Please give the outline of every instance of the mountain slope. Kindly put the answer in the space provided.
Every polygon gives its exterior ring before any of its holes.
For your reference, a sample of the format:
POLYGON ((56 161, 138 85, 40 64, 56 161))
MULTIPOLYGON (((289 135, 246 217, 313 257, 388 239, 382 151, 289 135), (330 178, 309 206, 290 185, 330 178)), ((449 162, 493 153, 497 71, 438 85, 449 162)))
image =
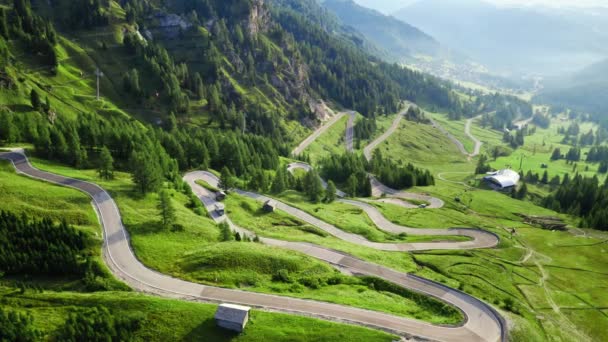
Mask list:
POLYGON ((608 36, 605 31, 595 30, 584 25, 577 25, 570 17, 526 7, 500 7, 478 0, 455 1, 443 0, 426 0, 417 2, 398 11, 395 16, 420 28, 452 47, 456 47, 473 58, 491 67, 505 72, 554 74, 567 71, 573 71, 597 60, 607 52, 608 36))
POLYGON ((368 9, 358 5, 353 0, 324 0, 323 5, 331 11, 345 24, 355 28, 362 33, 375 44, 382 49, 384 53, 392 59, 398 61, 412 58, 417 55, 437 56, 440 51, 440 44, 433 38, 415 27, 394 18, 386 16, 374 10, 368 9))
POLYGON ((573 108, 579 110, 592 113, 602 118, 602 120, 607 120, 606 115, 608 112, 608 59, 592 65, 578 72, 566 77, 549 82, 545 89, 536 96, 535 101, 573 108))

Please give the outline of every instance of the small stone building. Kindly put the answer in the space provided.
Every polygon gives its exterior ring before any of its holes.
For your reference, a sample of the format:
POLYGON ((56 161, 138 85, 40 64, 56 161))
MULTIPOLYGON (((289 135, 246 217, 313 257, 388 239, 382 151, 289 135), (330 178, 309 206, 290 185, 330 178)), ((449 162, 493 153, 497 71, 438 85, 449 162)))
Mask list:
POLYGON ((276 208, 276 204, 275 202, 271 200, 267 200, 264 204, 263 209, 265 212, 270 213, 274 212, 275 208, 276 208))
POLYGON ((215 315, 216 324, 220 327, 226 329, 238 332, 243 332, 249 318, 249 312, 251 308, 249 307, 231 304, 221 304, 218 308, 215 315))

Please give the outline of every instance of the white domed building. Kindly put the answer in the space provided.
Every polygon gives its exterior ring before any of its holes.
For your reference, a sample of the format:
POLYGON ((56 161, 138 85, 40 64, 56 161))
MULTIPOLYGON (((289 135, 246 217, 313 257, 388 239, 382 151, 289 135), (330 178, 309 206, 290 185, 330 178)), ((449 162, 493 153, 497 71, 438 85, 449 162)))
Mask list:
POLYGON ((494 188, 500 190, 505 190, 510 189, 517 186, 520 179, 519 173, 510 169, 506 169, 498 171, 488 173, 484 180, 490 184, 494 188))

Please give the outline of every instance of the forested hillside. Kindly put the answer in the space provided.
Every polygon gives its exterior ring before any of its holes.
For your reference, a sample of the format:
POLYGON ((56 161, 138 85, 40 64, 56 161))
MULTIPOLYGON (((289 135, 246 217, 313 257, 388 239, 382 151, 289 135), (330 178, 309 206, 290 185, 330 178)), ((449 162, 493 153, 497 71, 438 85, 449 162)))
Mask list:
POLYGON ((39 156, 80 168, 108 165, 108 151, 111 167, 147 176, 140 188, 142 192, 155 191, 163 178, 174 179, 180 170, 196 167, 228 168, 236 176, 251 176, 261 169, 275 170, 280 155, 285 156, 307 126, 313 125, 323 113, 316 112, 318 102, 323 100, 357 110, 368 117, 398 111, 403 99, 462 111, 462 105, 448 85, 432 77, 377 60, 342 33, 335 33, 336 20, 313 0, 252 1, 184 0, 160 1, 147 0, 105 1, 41 1, 15 0, 2 2, 0 17, 0 74, 2 90, 0 100, 0 141, 4 143, 31 142, 39 156), (96 81, 100 84, 101 98, 96 98, 96 81))

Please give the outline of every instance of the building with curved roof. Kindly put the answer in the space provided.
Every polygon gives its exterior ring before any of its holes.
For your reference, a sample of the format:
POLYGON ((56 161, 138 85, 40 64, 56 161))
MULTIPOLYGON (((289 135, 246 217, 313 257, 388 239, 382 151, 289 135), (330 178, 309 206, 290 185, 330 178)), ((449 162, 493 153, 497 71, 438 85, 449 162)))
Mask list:
POLYGON ((510 189, 508 188, 516 187, 520 179, 519 173, 510 169, 506 169, 498 171, 491 172, 483 179, 494 187, 500 189, 510 189))

